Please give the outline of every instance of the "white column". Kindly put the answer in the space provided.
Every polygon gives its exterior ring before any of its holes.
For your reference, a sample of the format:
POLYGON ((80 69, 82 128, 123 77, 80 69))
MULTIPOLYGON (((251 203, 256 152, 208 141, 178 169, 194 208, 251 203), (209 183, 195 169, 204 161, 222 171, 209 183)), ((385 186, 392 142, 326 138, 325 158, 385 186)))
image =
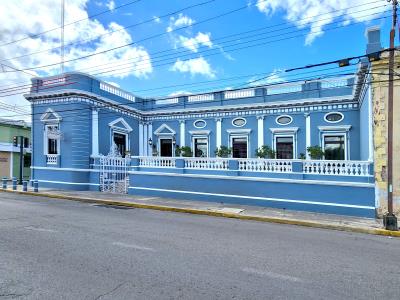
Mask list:
POLYGON ((151 138, 153 140, 153 144, 155 141, 153 139, 153 134, 152 123, 149 123, 148 126, 148 135, 147 142, 148 150, 148 154, 146 155, 150 156, 154 155, 152 154, 152 150, 153 146, 152 145, 150 146, 148 142, 148 140, 151 138))
POLYGON ((306 158, 309 159, 310 159, 309 152, 308 154, 307 148, 311 146, 311 124, 310 115, 308 112, 306 115, 305 113, 306 123, 306 158))
POLYGON ((258 128, 258 148, 262 147, 264 144, 264 116, 257 116, 258 128))
POLYGON ((98 114, 98 109, 94 108, 93 110, 92 108, 92 155, 95 156, 99 155, 99 132, 98 119, 99 121, 98 114))
POLYGON ((144 143, 143 148, 144 152, 143 150, 143 156, 148 156, 148 125, 145 123, 144 122, 143 129, 143 143, 144 143))
POLYGON ((185 146, 185 121, 183 120, 178 121, 180 122, 180 145, 178 146, 182 147, 185 146))
POLYGON ((215 118, 216 124, 216 147, 219 148, 222 144, 222 120, 221 118, 217 118, 216 120, 215 118))
POLYGON ((144 145, 143 130, 143 123, 141 122, 139 122, 139 156, 143 156, 144 155, 143 152, 144 145))

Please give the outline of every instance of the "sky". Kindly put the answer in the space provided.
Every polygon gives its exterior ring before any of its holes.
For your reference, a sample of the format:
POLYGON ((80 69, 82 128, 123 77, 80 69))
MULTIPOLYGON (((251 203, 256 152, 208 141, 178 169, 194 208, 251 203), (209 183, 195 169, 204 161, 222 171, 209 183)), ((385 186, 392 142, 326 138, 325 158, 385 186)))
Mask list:
MULTIPOLYGON (((65 70, 89 73, 118 87, 142 97, 162 97, 242 87, 259 84, 309 78, 355 71, 355 67, 341 70, 332 65, 328 70, 294 74, 284 73, 285 69, 365 54, 366 44, 365 30, 370 26, 381 26, 383 46, 387 47, 390 25, 390 4, 385 0, 157 0, 65 0, 65 70)), ((0 115, 27 119, 23 114, 29 113, 29 104, 21 94, 26 91, 31 77, 55 75, 60 73, 60 48, 61 0, 3 0, 0 4, 0 18, 2 22, 0 29, 0 115)))

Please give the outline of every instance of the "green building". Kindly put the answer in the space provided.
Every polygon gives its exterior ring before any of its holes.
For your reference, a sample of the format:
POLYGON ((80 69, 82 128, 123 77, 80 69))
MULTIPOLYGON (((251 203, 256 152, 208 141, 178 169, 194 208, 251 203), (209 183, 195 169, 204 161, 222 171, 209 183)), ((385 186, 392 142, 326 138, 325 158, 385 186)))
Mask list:
POLYGON ((20 166, 20 148, 13 145, 13 140, 14 136, 22 136, 26 138, 25 143, 27 147, 23 149, 23 175, 24 179, 30 179, 31 153, 31 147, 30 143, 31 131, 31 125, 24 121, 18 120, 0 119, 0 177, 5 177, 10 178, 15 177, 19 178, 20 166))

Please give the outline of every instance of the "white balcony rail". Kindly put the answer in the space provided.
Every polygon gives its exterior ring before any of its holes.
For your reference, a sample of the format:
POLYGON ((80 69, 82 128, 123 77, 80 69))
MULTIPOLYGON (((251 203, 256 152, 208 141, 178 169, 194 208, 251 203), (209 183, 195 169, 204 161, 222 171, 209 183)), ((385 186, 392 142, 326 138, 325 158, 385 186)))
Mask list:
POLYGON ((175 158, 167 157, 139 157, 139 167, 175 167, 175 158))
POLYGON ((52 165, 57 165, 58 161, 58 154, 47 154, 46 157, 46 163, 52 165))
POLYGON ((302 86, 301 84, 297 84, 293 85, 284 85, 282 86, 280 85, 272 87, 268 87, 267 90, 267 95, 271 95, 284 94, 300 92, 302 91, 302 86))
POLYGON ((331 80, 321 81, 321 88, 324 89, 333 88, 344 87, 348 86, 348 84, 347 79, 342 79, 338 80, 331 80))
POLYGON ((204 94, 194 95, 188 96, 188 102, 192 102, 209 101, 214 100, 214 94, 210 93, 208 94, 204 94))
POLYGON ((100 82, 100 89, 112 94, 113 94, 126 99, 130 101, 135 102, 135 96, 116 87, 110 84, 108 84, 104 82, 100 82))
POLYGON ((262 172, 281 173, 292 173, 292 160, 272 159, 239 159, 239 170, 242 171, 262 172))
POLYGON ((179 98, 177 97, 174 98, 160 99, 159 99, 155 101, 156 105, 160 105, 175 104, 179 102, 179 98))
POLYGON ((366 161, 349 161, 319 160, 303 160, 303 173, 308 174, 328 175, 345 176, 369 176, 369 170, 370 162, 366 161))
POLYGON ((185 158, 185 168, 192 169, 198 169, 217 170, 225 170, 229 169, 229 159, 221 158, 217 158, 197 157, 195 158, 185 158))
POLYGON ((253 89, 246 89, 248 90, 243 90, 225 91, 224 94, 224 98, 227 99, 245 98, 250 97, 254 97, 255 95, 255 90, 253 89))

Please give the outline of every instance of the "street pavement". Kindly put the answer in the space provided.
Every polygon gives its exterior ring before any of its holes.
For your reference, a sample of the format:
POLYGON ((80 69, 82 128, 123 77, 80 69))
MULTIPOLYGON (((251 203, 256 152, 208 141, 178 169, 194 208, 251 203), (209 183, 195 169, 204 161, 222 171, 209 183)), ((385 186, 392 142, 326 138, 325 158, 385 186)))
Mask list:
POLYGON ((387 237, 258 222, 138 209, 130 209, 6 193, 0 193, 0 299, 340 299, 400 299, 400 239, 387 237))

